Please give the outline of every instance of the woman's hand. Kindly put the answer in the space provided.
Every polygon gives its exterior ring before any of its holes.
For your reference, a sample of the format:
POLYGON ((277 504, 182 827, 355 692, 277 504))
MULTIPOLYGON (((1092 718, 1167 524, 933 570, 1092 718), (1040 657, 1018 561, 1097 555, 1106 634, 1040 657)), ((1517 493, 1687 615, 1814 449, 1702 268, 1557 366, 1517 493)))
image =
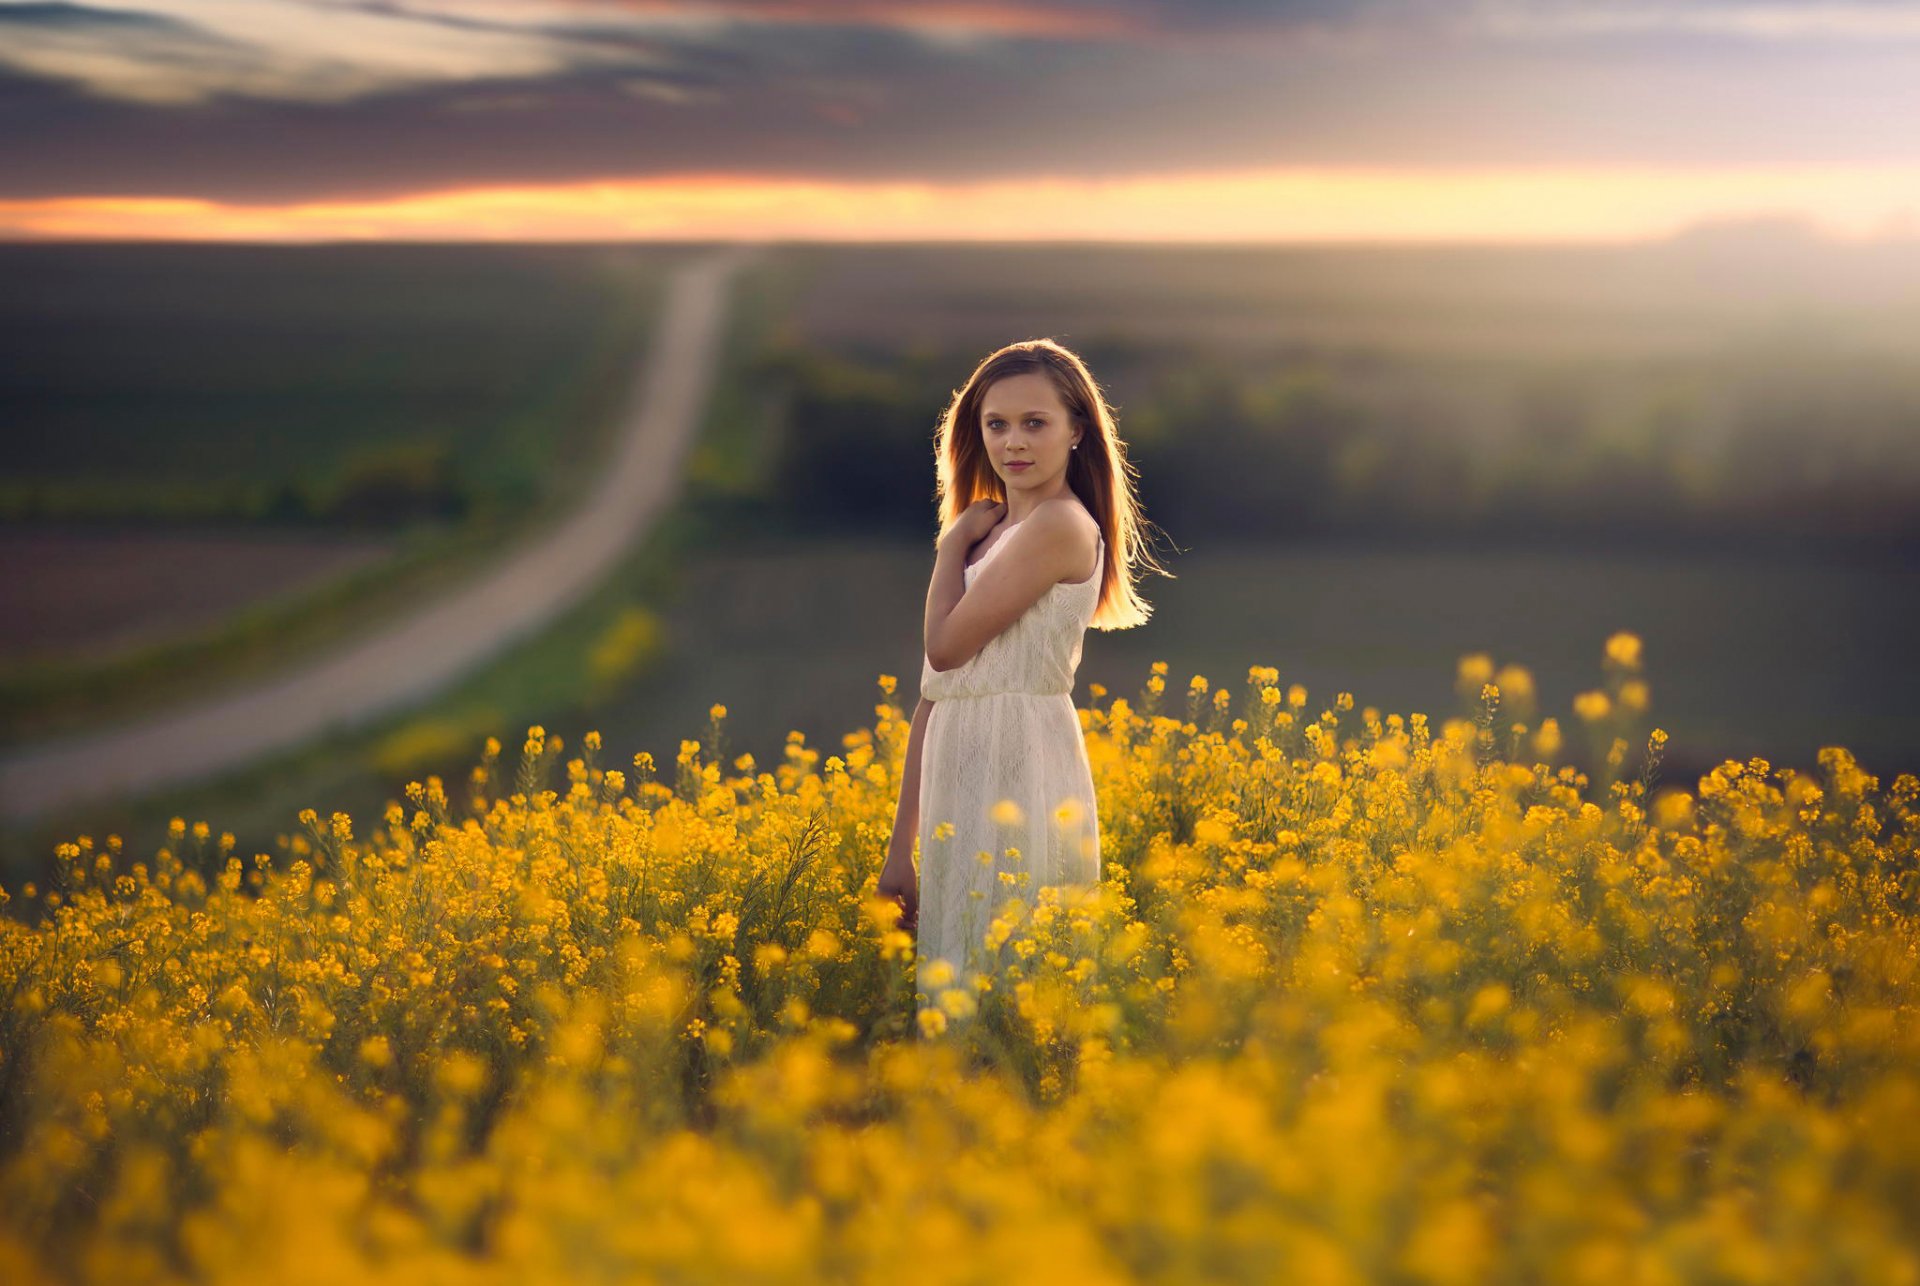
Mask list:
POLYGON ((970 549, 987 535, 1000 522, 1006 511, 1005 503, 981 498, 967 507, 942 538, 943 545, 948 541, 956 541, 962 550, 970 549))
POLYGON ((891 853, 880 876, 877 890, 880 896, 892 898, 899 903, 901 911, 897 928, 910 933, 917 932, 918 896, 918 881, 910 859, 903 859, 891 853))

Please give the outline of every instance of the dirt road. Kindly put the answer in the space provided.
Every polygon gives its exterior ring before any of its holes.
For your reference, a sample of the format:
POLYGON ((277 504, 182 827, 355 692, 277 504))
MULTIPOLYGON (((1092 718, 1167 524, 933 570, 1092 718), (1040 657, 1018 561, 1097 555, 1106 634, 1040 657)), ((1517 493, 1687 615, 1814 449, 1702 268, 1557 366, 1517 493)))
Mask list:
POLYGON ((206 777, 326 733, 366 722, 425 701, 528 635, 588 594, 672 501, 682 480, 684 460, 702 421, 722 342, 727 293, 732 277, 757 251, 730 245, 674 270, 660 318, 606 471, 578 510, 463 584, 331 653, 303 661, 283 674, 133 722, 43 743, 0 759, 0 815, 21 821, 74 802, 140 793, 206 777))

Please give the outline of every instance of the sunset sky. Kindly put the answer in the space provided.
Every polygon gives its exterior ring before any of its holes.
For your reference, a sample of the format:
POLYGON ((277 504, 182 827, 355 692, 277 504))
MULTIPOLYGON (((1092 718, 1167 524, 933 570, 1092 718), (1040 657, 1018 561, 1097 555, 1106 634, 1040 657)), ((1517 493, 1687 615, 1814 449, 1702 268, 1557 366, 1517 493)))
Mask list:
POLYGON ((1618 240, 1662 236, 1701 222, 1790 217, 1838 237, 1920 236, 1920 2, 1783 0, 1118 0, 121 0, 109 5, 0 0, 0 237, 674 239, 1618 240))

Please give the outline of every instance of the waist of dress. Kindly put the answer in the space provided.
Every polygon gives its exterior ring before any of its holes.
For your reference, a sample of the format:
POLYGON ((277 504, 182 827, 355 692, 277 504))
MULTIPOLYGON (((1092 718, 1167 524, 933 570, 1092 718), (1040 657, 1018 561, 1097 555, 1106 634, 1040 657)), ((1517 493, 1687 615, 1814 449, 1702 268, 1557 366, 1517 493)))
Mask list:
POLYGON ((941 702, 971 699, 981 699, 1000 696, 1053 697, 1066 697, 1071 699, 1072 689, 1068 688, 1039 691, 1028 689, 1010 689, 956 691, 944 694, 935 698, 936 703, 941 702))

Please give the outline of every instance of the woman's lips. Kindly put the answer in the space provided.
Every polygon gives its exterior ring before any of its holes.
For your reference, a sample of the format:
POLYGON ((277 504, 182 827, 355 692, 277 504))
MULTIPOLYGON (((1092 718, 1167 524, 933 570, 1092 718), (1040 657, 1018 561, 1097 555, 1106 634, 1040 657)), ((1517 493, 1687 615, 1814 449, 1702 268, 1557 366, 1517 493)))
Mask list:
POLYGON ((1032 461, 1019 461, 1015 462, 1009 462, 1006 467, 1010 470, 1015 471, 1019 471, 1031 467, 1032 461))

